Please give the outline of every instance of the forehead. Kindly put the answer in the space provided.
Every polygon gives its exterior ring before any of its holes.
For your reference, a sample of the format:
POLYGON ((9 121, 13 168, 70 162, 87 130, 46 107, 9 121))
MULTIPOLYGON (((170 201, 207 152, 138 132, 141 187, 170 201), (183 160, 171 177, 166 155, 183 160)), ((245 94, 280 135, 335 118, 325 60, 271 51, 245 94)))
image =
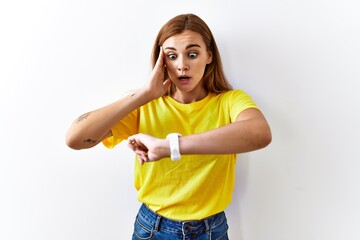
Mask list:
POLYGON ((166 47, 185 48, 187 45, 192 44, 197 44, 204 48, 205 44, 201 35, 198 33, 194 31, 188 30, 184 30, 184 31, 180 33, 170 37, 164 41, 163 46, 165 49, 166 47))

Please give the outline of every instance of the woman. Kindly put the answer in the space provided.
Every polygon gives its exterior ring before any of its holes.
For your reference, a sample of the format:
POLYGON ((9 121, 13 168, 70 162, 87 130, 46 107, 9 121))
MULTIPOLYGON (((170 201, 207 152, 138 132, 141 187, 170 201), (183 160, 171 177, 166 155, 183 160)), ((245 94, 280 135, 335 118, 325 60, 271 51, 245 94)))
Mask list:
POLYGON ((167 22, 161 29, 156 39, 153 50, 153 69, 145 86, 133 91, 119 100, 100 109, 82 115, 71 125, 66 138, 68 146, 74 149, 90 148, 101 142, 110 149, 125 139, 128 145, 137 155, 135 170, 135 185, 138 192, 138 198, 143 204, 136 218, 133 239, 228 239, 227 232, 228 228, 224 211, 231 201, 235 178, 236 154, 256 150, 267 146, 271 140, 271 133, 267 121, 250 96, 240 90, 232 90, 224 75, 220 57, 213 35, 204 21, 194 14, 183 14, 175 17, 167 22))

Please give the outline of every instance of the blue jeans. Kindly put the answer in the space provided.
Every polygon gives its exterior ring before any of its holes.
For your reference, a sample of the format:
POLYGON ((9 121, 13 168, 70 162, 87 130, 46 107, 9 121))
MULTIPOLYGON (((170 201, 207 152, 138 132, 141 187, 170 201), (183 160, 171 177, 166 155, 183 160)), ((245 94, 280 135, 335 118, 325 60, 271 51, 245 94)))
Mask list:
POLYGON ((160 239, 170 240, 228 240, 227 230, 228 230, 227 220, 224 211, 202 220, 194 221, 183 221, 185 222, 171 220, 160 215, 150 210, 144 203, 140 209, 135 221, 134 228, 134 232, 131 240, 162 240, 160 239))

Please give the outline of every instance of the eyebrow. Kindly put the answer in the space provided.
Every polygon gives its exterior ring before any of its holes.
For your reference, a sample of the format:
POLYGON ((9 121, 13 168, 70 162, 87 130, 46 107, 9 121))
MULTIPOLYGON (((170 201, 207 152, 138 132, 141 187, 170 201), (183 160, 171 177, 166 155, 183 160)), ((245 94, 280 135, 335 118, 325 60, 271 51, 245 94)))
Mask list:
MULTIPOLYGON (((187 45, 185 49, 187 50, 188 49, 193 47, 197 47, 201 48, 200 45, 196 44, 191 44, 187 45)), ((176 50, 176 48, 172 47, 167 47, 164 49, 176 50)))

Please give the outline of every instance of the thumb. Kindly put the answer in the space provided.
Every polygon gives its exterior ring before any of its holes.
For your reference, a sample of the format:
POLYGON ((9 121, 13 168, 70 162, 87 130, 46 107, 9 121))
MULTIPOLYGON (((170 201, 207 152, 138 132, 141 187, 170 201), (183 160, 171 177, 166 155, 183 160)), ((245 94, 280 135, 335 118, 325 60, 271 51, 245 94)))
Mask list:
POLYGON ((168 90, 171 85, 171 80, 170 79, 166 79, 163 83, 163 86, 165 90, 168 90))

